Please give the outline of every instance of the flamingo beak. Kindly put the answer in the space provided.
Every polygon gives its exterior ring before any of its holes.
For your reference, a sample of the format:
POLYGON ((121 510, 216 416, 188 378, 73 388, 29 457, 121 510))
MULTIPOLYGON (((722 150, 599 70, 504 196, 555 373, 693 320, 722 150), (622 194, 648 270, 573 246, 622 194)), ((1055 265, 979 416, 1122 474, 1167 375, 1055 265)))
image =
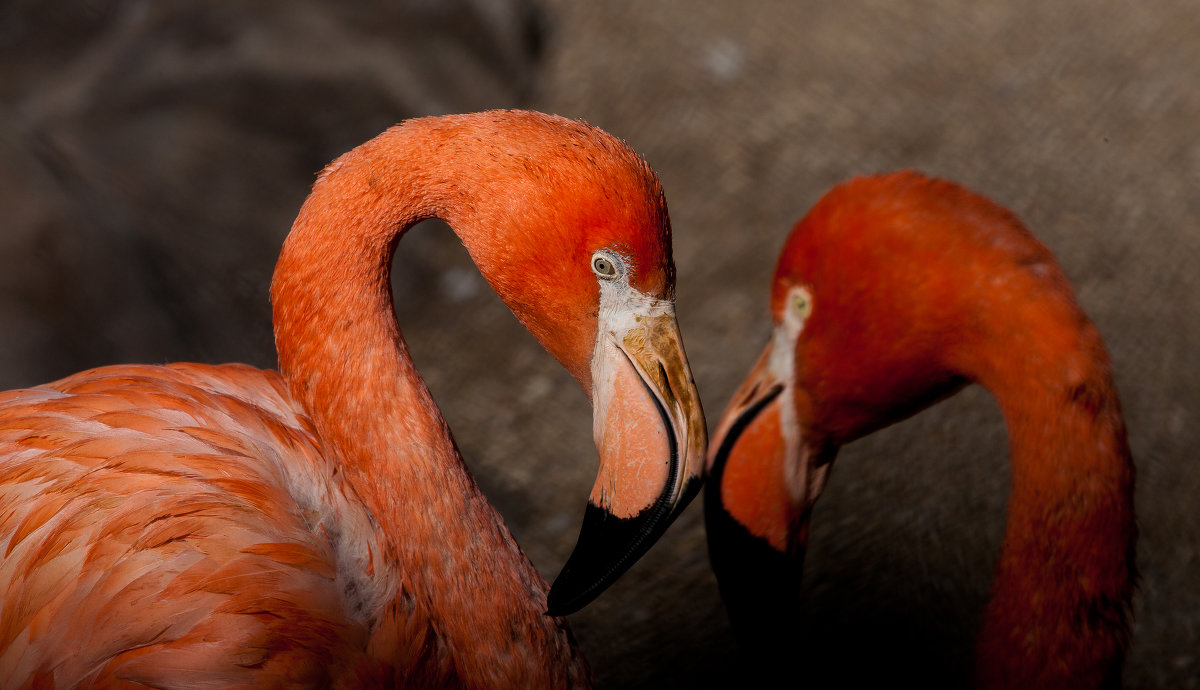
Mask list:
POLYGON ((822 443, 802 432, 797 414, 793 375, 793 344, 784 329, 777 329, 775 335, 733 398, 718 424, 707 465, 706 514, 718 508, 777 550, 784 553, 805 547, 807 516, 825 485, 837 447, 822 443))
MULTIPOLYGON (((794 344, 779 330, 721 417, 713 439, 706 477, 705 516, 710 558, 729 617, 739 635, 754 637, 754 632, 787 628, 787 618, 795 607, 794 597, 801 578, 812 506, 823 489, 837 446, 811 445, 811 439, 803 439, 797 419, 792 376, 794 344)), ((753 638, 752 648, 771 644, 770 640, 753 638)))
POLYGON ((684 352, 672 305, 658 302, 619 317, 602 320, 593 361, 594 437, 600 456, 599 474, 590 495, 577 545, 548 593, 548 614, 563 615, 578 611, 605 590, 654 544, 700 489, 707 435, 701 405, 684 352), (628 326, 613 326, 614 321, 628 326))

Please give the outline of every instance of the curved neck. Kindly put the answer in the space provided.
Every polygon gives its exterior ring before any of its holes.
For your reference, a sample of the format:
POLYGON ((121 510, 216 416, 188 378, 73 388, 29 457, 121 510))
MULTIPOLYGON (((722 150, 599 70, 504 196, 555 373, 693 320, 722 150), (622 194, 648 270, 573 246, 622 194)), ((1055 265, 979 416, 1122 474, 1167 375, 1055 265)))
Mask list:
POLYGON ((367 653, 400 667, 433 662, 465 687, 567 686, 583 683, 588 674, 562 620, 545 616, 547 586, 523 554, 469 474, 440 413, 409 356, 395 320, 390 290, 390 263, 400 235, 419 220, 435 216, 447 220, 467 243, 472 231, 469 212, 454 189, 454 171, 438 164, 439 140, 435 133, 406 126, 392 129, 335 161, 320 176, 285 242, 271 286, 280 369, 296 399, 310 415, 328 457, 372 515, 381 553, 369 553, 366 576, 391 592, 370 616, 374 623, 367 653))
POLYGON ((976 684, 981 687, 1060 688, 1118 687, 1130 630, 1130 605, 1135 580, 1133 488, 1134 470, 1107 354, 1096 331, 1076 307, 1071 314, 1009 330, 1007 338, 996 338, 994 356, 980 380, 997 398, 1009 428, 1012 480, 1006 531, 977 653, 976 684))

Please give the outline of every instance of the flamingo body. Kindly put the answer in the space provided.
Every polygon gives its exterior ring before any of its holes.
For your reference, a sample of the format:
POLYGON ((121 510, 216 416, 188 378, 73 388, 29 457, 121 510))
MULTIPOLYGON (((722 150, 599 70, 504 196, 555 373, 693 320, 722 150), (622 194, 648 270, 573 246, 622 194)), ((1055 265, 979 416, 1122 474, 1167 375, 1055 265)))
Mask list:
POLYGON ((599 432, 598 524, 586 525, 558 584, 571 611, 589 601, 645 551, 694 493, 703 451, 703 420, 674 320, 669 226, 661 190, 650 168, 622 142, 583 123, 520 110, 409 120, 342 156, 319 176, 285 243, 271 284, 279 372, 236 365, 114 366, 87 371, 44 386, 0 394, 0 678, 2 687, 586 687, 592 679, 564 618, 547 614, 549 589, 469 474, 433 398, 414 367, 395 320, 388 272, 400 234, 423 218, 441 217, 458 233, 488 282, 541 343, 573 373, 596 404, 595 427, 602 431, 638 418, 641 431, 670 443, 608 443, 599 432), (641 381, 637 396, 613 393, 613 381, 641 381))
MULTIPOLYGON (((265 674, 291 686, 328 686, 335 677, 381 680, 385 670, 370 663, 364 653, 370 588, 337 564, 367 559, 379 551, 367 511, 322 459, 320 440, 276 373, 239 366, 174 365, 165 367, 116 366, 90 370, 42 387, 6 393, 0 403, 0 503, 0 544, 4 544, 0 581, 8 583, 0 609, 0 672, 6 679, 101 687, 132 679, 157 687, 185 687, 171 677, 188 668, 187 682, 223 686, 250 685, 265 674), (355 607, 343 606, 346 592, 359 592, 355 607)), ((430 668, 429 677, 436 678, 447 670, 430 668)))
POLYGON ((854 179, 828 192, 793 230, 779 258, 770 300, 775 327, 772 341, 726 411, 714 439, 706 501, 710 553, 730 615, 743 640, 769 658, 789 645, 773 633, 798 613, 796 598, 812 507, 823 488, 838 447, 916 413, 974 381, 986 387, 998 401, 1009 429, 1012 482, 1006 531, 975 660, 975 685, 992 688, 1097 688, 1118 685, 1130 633, 1130 606, 1136 574, 1134 558, 1133 466, 1107 352, 1050 252, 1008 211, 958 185, 909 172, 854 179))

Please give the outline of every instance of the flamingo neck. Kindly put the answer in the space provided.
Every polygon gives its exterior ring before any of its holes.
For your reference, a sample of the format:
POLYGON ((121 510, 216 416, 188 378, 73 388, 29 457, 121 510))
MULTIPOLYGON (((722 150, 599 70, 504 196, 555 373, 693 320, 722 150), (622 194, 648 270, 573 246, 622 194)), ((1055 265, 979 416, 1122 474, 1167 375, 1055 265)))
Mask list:
POLYGON ((1029 331, 1009 330, 1024 341, 1015 349, 1011 340, 997 350, 980 381, 996 396, 1008 424, 1012 471, 1012 484, 1005 535, 977 652, 976 683, 978 687, 1063 688, 1118 687, 1130 633, 1131 600, 1136 574, 1134 556, 1133 465, 1107 355, 1098 334, 1079 310, 1068 319, 1058 318, 1029 331), (1079 324, 1077 328, 1062 329, 1062 322, 1079 324))
POLYGON ((588 671, 572 643, 564 621, 545 615, 547 586, 511 536, 466 469, 449 430, 410 357, 395 320, 390 289, 390 262, 401 233, 429 216, 447 219, 466 242, 472 230, 468 213, 459 213, 451 188, 453 172, 437 164, 437 140, 396 127, 339 159, 323 172, 302 209, 283 248, 271 289, 280 368, 295 398, 309 414, 336 471, 371 514, 375 534, 361 536, 362 549, 379 548, 358 558, 363 577, 382 593, 367 616, 372 629, 367 654, 403 670, 426 666, 429 677, 469 687, 565 687, 585 683, 588 671))

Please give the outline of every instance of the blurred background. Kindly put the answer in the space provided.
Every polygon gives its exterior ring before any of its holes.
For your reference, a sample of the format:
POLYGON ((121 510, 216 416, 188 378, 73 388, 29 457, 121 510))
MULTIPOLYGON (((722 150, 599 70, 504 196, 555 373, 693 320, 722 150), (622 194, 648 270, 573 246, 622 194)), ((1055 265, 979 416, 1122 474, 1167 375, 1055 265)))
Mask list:
MULTIPOLYGON (((1125 684, 1132 688, 1200 688, 1200 431, 1200 278, 1200 15, 1193 0, 1100 0, 767 2, 444 0, 341 4, 301 0, 248 3, 7 0, 0 8, 0 243, 0 389, 39 384, 97 364, 185 360, 275 365, 267 290, 276 253, 317 171, 334 157, 408 116, 523 106, 587 120, 629 141, 661 174, 673 218, 680 322, 711 425, 768 336, 766 293, 776 254, 791 226, 832 183, 860 174, 911 167, 960 181, 1016 211, 1057 256, 1111 350, 1138 469, 1141 585, 1125 684)), ((910 681, 929 687, 961 687, 1000 542, 1008 484, 1006 433, 988 394, 974 387, 934 409, 843 449, 815 515, 803 592, 808 612, 793 662, 804 687, 851 687, 910 681)), ((538 568, 552 579, 572 548, 596 464, 587 399, 490 292, 451 233, 428 222, 403 238, 394 269, 399 321, 472 469, 538 568)), ((614 688, 722 686, 737 683, 742 665, 708 566, 698 501, 644 560, 571 623, 603 685, 614 688)))

